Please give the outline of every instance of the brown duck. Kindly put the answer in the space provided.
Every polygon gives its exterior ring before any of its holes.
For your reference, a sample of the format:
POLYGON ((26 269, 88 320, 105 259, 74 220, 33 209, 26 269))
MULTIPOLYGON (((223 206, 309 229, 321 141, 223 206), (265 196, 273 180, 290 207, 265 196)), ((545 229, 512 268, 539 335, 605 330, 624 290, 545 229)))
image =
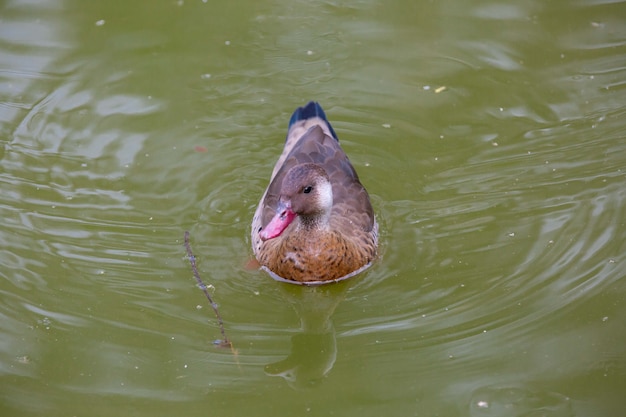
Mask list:
POLYGON ((296 109, 290 120, 284 149, 274 168, 269 185, 262 197, 252 222, 251 238, 254 253, 261 266, 277 279, 296 283, 317 284, 335 281, 353 276, 370 265, 377 253, 377 225, 368 194, 360 182, 356 172, 341 148, 338 139, 321 106, 315 102, 309 102, 306 106, 296 109))

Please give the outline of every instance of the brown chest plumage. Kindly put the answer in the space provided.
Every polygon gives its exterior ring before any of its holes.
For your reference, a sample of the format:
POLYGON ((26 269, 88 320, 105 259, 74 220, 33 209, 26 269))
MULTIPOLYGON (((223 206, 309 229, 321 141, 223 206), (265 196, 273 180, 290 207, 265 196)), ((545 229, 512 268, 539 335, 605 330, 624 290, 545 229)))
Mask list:
POLYGON ((364 235, 362 240, 353 241, 345 239, 340 233, 332 231, 325 231, 309 235, 292 233, 274 242, 265 242, 269 245, 261 254, 259 262, 284 279, 302 282, 330 281, 339 279, 370 263, 376 255, 374 240, 364 235))

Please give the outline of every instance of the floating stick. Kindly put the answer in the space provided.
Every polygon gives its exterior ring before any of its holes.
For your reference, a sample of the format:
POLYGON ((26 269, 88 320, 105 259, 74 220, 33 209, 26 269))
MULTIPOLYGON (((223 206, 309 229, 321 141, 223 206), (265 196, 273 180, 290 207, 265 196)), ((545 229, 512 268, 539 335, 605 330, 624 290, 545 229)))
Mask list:
POLYGON ((190 235, 188 231, 185 231, 184 236, 184 243, 189 260, 192 268, 193 274, 200 288, 201 288, 209 302, 216 316, 223 339, 221 340, 216 340, 214 343, 220 347, 230 347, 233 352, 235 353, 231 342, 226 335, 226 334, 222 318, 219 312, 217 304, 213 300, 209 292, 207 287, 202 280, 197 269, 195 257, 192 252, 189 240, 190 235))

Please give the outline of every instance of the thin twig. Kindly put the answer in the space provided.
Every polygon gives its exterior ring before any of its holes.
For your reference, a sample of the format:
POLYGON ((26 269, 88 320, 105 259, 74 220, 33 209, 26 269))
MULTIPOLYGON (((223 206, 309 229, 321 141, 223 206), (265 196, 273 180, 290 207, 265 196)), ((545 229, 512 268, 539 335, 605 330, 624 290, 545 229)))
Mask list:
POLYGON ((213 300, 209 292, 207 287, 202 280, 198 272, 195 257, 192 252, 189 240, 190 235, 188 231, 185 231, 184 236, 184 243, 194 276, 200 288, 201 288, 209 302, 216 316, 223 339, 215 342, 221 347, 229 347, 233 349, 232 343, 231 342, 226 335, 224 324, 217 305, 213 300))

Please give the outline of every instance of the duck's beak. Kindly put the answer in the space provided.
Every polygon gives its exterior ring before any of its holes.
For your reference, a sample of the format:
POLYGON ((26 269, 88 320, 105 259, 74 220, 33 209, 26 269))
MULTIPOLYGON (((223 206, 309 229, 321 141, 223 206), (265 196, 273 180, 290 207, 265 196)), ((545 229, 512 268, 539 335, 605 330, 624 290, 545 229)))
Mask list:
POLYGON ((287 228, 296 217, 296 213, 292 211, 291 204, 289 201, 286 202, 281 199, 276 210, 276 214, 266 226, 260 231, 259 235, 263 241, 277 237, 287 228))

